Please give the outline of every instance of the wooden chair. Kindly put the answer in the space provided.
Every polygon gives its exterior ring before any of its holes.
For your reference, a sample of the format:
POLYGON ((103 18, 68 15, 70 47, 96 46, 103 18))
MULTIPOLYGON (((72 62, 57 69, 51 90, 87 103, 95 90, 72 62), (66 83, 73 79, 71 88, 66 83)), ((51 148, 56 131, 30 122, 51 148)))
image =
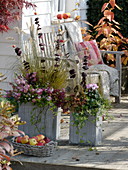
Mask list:
POLYGON ((125 53, 121 51, 104 51, 100 50, 102 57, 104 57, 106 53, 107 54, 114 54, 115 56, 116 61, 116 65, 115 69, 117 69, 119 78, 118 83, 118 87, 119 85, 118 89, 118 93, 119 95, 115 97, 115 101, 116 103, 120 103, 121 97, 121 89, 122 75, 122 68, 121 59, 121 55, 122 55, 125 53))
MULTIPOLYGON (((42 43, 45 44, 44 47, 44 51, 42 53, 42 57, 44 57, 48 59, 52 59, 55 58, 55 45, 56 45, 55 43, 57 39, 58 36, 59 38, 58 31, 58 26, 45 26, 47 27, 43 27, 41 31, 43 35, 42 43)), ((114 69, 117 69, 119 74, 119 88, 118 86, 119 90, 119 95, 115 97, 115 102, 116 102, 120 103, 121 95, 121 75, 122 71, 121 60, 121 56, 123 53, 124 52, 116 51, 101 51, 102 56, 104 57, 105 54, 114 54, 116 57, 116 68, 114 69)), ((73 62, 73 59, 69 57, 68 59, 68 52, 66 46, 62 46, 61 48, 62 54, 63 52, 62 57, 62 59, 65 61, 69 61, 75 64, 76 64, 74 60, 73 62)), ((71 41, 69 37, 68 41, 71 41)), ((75 54, 76 53, 72 54, 75 55, 75 54)), ((77 73, 79 74, 78 71, 77 73)))

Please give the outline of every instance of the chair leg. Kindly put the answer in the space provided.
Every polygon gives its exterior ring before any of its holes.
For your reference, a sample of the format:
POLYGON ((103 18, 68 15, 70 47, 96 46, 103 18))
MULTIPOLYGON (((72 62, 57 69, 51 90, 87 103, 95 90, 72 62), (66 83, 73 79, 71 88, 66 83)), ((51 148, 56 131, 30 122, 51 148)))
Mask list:
POLYGON ((122 97, 119 96, 115 97, 115 103, 120 103, 121 98, 122 97))

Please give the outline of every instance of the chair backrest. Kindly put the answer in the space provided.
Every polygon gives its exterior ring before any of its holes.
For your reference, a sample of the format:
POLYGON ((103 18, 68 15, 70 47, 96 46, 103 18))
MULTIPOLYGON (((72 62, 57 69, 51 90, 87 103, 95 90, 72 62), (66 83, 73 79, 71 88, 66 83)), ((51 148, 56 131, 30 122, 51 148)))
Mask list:
POLYGON ((57 51, 60 55, 60 56, 64 58, 64 56, 65 58, 67 54, 66 53, 65 47, 65 43, 63 43, 64 39, 63 35, 60 30, 59 26, 46 26, 41 28, 43 29, 41 30, 43 35, 42 42, 44 45, 43 57, 55 57, 57 53, 57 51))

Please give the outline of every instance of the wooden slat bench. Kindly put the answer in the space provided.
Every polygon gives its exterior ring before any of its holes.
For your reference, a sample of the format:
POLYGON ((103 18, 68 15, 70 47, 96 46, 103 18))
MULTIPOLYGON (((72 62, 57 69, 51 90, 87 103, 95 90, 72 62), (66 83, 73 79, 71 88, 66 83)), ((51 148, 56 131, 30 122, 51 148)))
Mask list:
MULTIPOLYGON (((43 27, 41 31, 43 35, 42 43, 45 44, 44 47, 44 51, 42 51, 41 57, 44 57, 48 59, 48 58, 51 59, 55 58, 55 52, 56 54, 55 47, 55 42, 59 36, 57 35, 59 34, 58 31, 58 26, 54 26, 56 25, 52 26, 49 26, 43 27)), ((124 52, 116 51, 101 51, 102 56, 104 57, 105 54, 114 54, 116 57, 116 68, 114 69, 117 69, 119 74, 119 95, 115 97, 115 101, 119 103, 120 103, 121 93, 121 77, 122 71, 121 60, 121 56, 123 53, 124 52)), ((76 63, 75 59, 73 62, 73 57, 71 57, 72 55, 76 56, 76 52, 74 50, 74 53, 73 53, 68 56, 68 53, 66 45, 63 45, 61 48, 62 54, 61 58, 66 61, 68 61, 72 63, 72 66, 74 62, 76 68, 76 63)), ((77 73, 80 74, 80 70, 77 70, 77 73)), ((71 41, 69 37, 68 41, 71 41)), ((79 80, 77 80, 78 82, 76 83, 79 83, 79 80)), ((75 31, 74 29, 74 33, 75 35, 75 31)), ((79 78, 79 75, 78 76, 79 78)))

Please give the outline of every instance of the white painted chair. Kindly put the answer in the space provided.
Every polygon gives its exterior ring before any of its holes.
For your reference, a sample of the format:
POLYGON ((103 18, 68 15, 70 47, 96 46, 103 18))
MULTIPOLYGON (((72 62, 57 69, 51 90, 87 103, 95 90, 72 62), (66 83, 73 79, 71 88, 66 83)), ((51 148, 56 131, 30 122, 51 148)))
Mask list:
POLYGON ((122 73, 122 68, 121 59, 121 55, 125 54, 123 53, 125 52, 117 51, 100 51, 103 57, 104 57, 105 54, 114 54, 115 56, 116 61, 116 65, 115 69, 117 69, 119 78, 118 83, 119 88, 118 89, 118 96, 115 97, 115 102, 120 103, 121 97, 121 87, 122 73))
MULTIPOLYGON (((42 57, 49 58, 49 59, 51 58, 55 58, 55 50, 54 52, 55 46, 55 41, 58 34, 58 26, 46 26, 48 27, 43 27, 41 31, 43 34, 43 38, 42 42, 45 44, 44 49, 44 51, 42 53, 42 57)), ((115 69, 117 69, 119 74, 118 85, 118 96, 115 96, 115 102, 121 103, 120 102, 121 96, 121 77, 122 71, 121 60, 121 56, 123 53, 124 52, 116 51, 101 51, 102 56, 104 57, 105 54, 114 54, 116 57, 116 65, 115 69)), ((61 49, 63 53, 63 60, 69 60, 73 62, 73 58, 71 56, 71 58, 69 57, 68 59, 68 54, 66 53, 68 53, 66 45, 64 46, 62 46, 61 49)), ((76 55, 74 51, 74 54, 72 54, 69 56, 76 55)), ((68 41, 72 41, 69 37, 68 41)), ((75 32, 74 33, 75 35, 75 32)))

